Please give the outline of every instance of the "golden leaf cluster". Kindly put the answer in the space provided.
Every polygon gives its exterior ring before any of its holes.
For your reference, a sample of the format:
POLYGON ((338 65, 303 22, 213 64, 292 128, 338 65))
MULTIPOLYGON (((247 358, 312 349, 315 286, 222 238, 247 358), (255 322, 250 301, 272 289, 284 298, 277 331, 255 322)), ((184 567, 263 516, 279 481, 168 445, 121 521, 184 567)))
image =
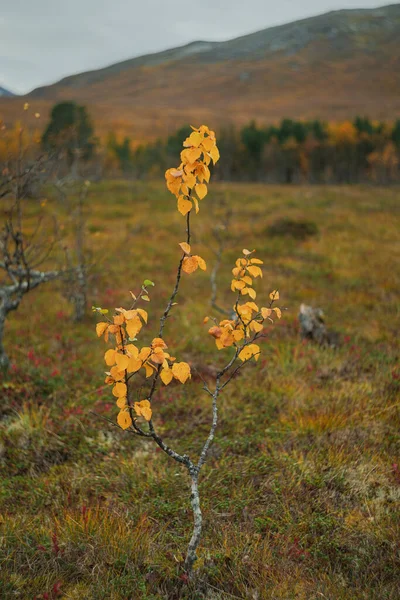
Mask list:
POLYGON ((191 376, 190 366, 185 362, 176 362, 176 358, 167 353, 167 346, 164 340, 158 337, 153 339, 150 346, 139 347, 133 343, 149 317, 144 309, 129 309, 117 308, 116 313, 110 321, 97 323, 96 330, 98 337, 103 337, 107 343, 111 334, 115 340, 115 347, 106 351, 104 357, 105 363, 110 369, 106 373, 105 383, 112 385, 112 393, 120 410, 117 421, 122 430, 130 427, 136 417, 143 417, 146 421, 150 421, 152 417, 151 403, 147 398, 130 406, 128 398, 128 383, 131 376, 143 369, 146 379, 159 372, 161 379, 166 386, 174 379, 182 383, 186 382, 191 376))
POLYGON ((230 288, 238 293, 238 299, 233 308, 234 317, 230 319, 225 319, 217 323, 209 329, 209 334, 214 337, 217 348, 221 349, 233 346, 239 350, 238 358, 244 362, 254 357, 257 361, 260 354, 260 349, 258 345, 252 342, 260 335, 264 328, 264 321, 274 314, 281 319, 281 310, 277 307, 273 307, 274 302, 279 299, 279 292, 275 289, 270 295, 270 307, 260 307, 253 301, 257 295, 253 287, 253 278, 262 277, 262 271, 260 266, 264 263, 260 260, 252 257, 253 252, 246 249, 243 252, 244 257, 237 258, 235 269, 231 270, 234 276, 230 288), (248 295, 252 300, 239 305, 239 298, 243 295, 248 295))
POLYGON ((251 252, 245 248, 243 251, 244 257, 238 258, 235 267, 232 271, 234 278, 232 281, 231 286, 232 291, 239 291, 241 295, 248 295, 253 301, 256 297, 256 291, 252 288, 253 282, 253 278, 262 277, 262 271, 259 265, 263 265, 263 261, 256 258, 250 258, 254 251, 251 252))
POLYGON ((194 205, 197 214, 199 211, 199 200, 202 200, 207 194, 207 185, 210 179, 210 171, 209 167, 211 160, 215 165, 219 158, 219 151, 217 146, 215 133, 204 125, 197 129, 192 127, 193 130, 191 134, 183 143, 184 150, 180 154, 181 162, 177 168, 168 169, 165 174, 167 188, 177 197, 177 206, 180 213, 184 215, 191 211, 194 205))
POLYGON ((199 268, 204 271, 206 270, 206 264, 205 260, 201 257, 197 255, 191 255, 191 248, 189 244, 185 242, 179 244, 185 255, 182 265, 182 270, 188 274, 191 274, 199 268))

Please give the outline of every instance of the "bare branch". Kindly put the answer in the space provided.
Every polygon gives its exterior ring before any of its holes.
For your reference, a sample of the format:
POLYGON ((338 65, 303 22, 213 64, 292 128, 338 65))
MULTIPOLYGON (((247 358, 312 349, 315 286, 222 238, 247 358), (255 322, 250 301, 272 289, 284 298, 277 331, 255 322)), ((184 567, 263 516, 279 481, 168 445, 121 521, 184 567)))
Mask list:
POLYGON ((187 455, 181 455, 173 450, 166 444, 165 444, 161 438, 156 432, 152 421, 150 421, 149 426, 150 432, 152 437, 160 448, 168 455, 176 461, 184 465, 188 468, 193 467, 193 464, 187 455))
MULTIPOLYGON (((184 259, 186 255, 184 252, 179 263, 177 273, 175 285, 172 293, 165 310, 163 314, 160 319, 159 337, 162 338, 165 324, 167 318, 177 295, 179 287, 184 259)), ((191 211, 188 211, 186 218, 186 240, 187 244, 190 244, 191 235, 190 230, 190 215, 191 211)))

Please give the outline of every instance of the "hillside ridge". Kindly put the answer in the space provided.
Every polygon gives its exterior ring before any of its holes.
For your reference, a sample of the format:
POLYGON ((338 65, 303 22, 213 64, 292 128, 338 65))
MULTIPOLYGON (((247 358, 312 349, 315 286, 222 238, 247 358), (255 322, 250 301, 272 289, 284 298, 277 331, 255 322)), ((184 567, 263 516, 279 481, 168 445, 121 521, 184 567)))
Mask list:
POLYGON ((37 97, 54 87, 70 87, 77 88, 99 82, 106 76, 119 74, 126 70, 134 68, 160 65, 190 58, 197 59, 201 62, 213 62, 242 59, 261 59, 263 53, 276 53, 281 51, 294 54, 303 48, 318 36, 325 35, 332 40, 340 33, 351 33, 372 32, 377 25, 390 33, 391 29, 400 31, 400 2, 373 9, 341 9, 267 28, 221 42, 199 40, 161 51, 141 55, 100 68, 67 76, 52 84, 36 88, 27 95, 37 97), (349 22, 357 17, 361 19, 358 25, 349 22), (381 21, 389 16, 395 18, 384 23, 381 21), (371 19, 375 19, 375 23, 371 23, 371 19), (369 17, 366 21, 363 17, 369 17))

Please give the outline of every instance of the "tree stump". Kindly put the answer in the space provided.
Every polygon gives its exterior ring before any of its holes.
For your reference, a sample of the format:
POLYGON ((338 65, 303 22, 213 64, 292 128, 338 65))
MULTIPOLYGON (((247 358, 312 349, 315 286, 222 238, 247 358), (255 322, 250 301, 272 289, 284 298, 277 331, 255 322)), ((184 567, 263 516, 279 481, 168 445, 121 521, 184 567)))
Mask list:
POLYGON ((339 338, 337 332, 328 331, 324 321, 324 314, 321 308, 314 308, 305 304, 301 304, 299 313, 300 331, 302 339, 309 339, 321 345, 328 345, 334 347, 338 346, 339 338))

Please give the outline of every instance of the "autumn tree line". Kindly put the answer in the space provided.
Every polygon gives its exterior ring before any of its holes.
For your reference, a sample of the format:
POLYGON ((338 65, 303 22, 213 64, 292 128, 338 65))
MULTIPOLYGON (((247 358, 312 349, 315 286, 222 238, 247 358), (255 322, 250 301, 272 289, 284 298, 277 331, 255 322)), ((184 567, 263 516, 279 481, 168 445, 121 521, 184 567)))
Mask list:
MULTIPOLYGON (((331 184, 367 183, 388 184, 400 182, 400 119, 394 122, 379 122, 360 116, 351 121, 328 123, 319 120, 307 121, 284 119, 278 124, 265 126, 254 121, 241 128, 231 125, 221 127, 218 133, 222 159, 214 169, 214 177, 219 180, 246 182, 252 181, 282 184, 300 183, 331 184)), ((172 159, 178 152, 182 138, 191 134, 189 125, 180 128, 167 138, 140 144, 126 136, 122 137, 111 132, 103 139, 97 138, 87 109, 72 102, 62 102, 53 107, 48 124, 38 123, 37 142, 37 152, 44 152, 53 157, 53 162, 59 173, 96 179, 118 177, 141 179, 162 177, 172 159)), ((0 163, 17 147, 19 124, 12 128, 0 138, 0 163)))
MULTIPOLYGON (((400 119, 393 124, 372 121, 366 117, 358 117, 352 122, 326 123, 316 120, 307 122, 283 119, 279 125, 261 126, 254 121, 240 129, 234 126, 222 128, 218 135, 221 159, 215 170, 218 178, 226 181, 259 182, 283 184, 300 183, 356 183, 371 182, 386 184, 400 182, 400 119)), ((121 168, 129 168, 137 176, 145 175, 157 176, 162 173, 174 153, 179 139, 188 132, 190 128, 183 128, 163 142, 139 146, 133 151, 125 154, 121 168)), ((125 149, 130 146, 127 139, 123 141, 125 149)))

